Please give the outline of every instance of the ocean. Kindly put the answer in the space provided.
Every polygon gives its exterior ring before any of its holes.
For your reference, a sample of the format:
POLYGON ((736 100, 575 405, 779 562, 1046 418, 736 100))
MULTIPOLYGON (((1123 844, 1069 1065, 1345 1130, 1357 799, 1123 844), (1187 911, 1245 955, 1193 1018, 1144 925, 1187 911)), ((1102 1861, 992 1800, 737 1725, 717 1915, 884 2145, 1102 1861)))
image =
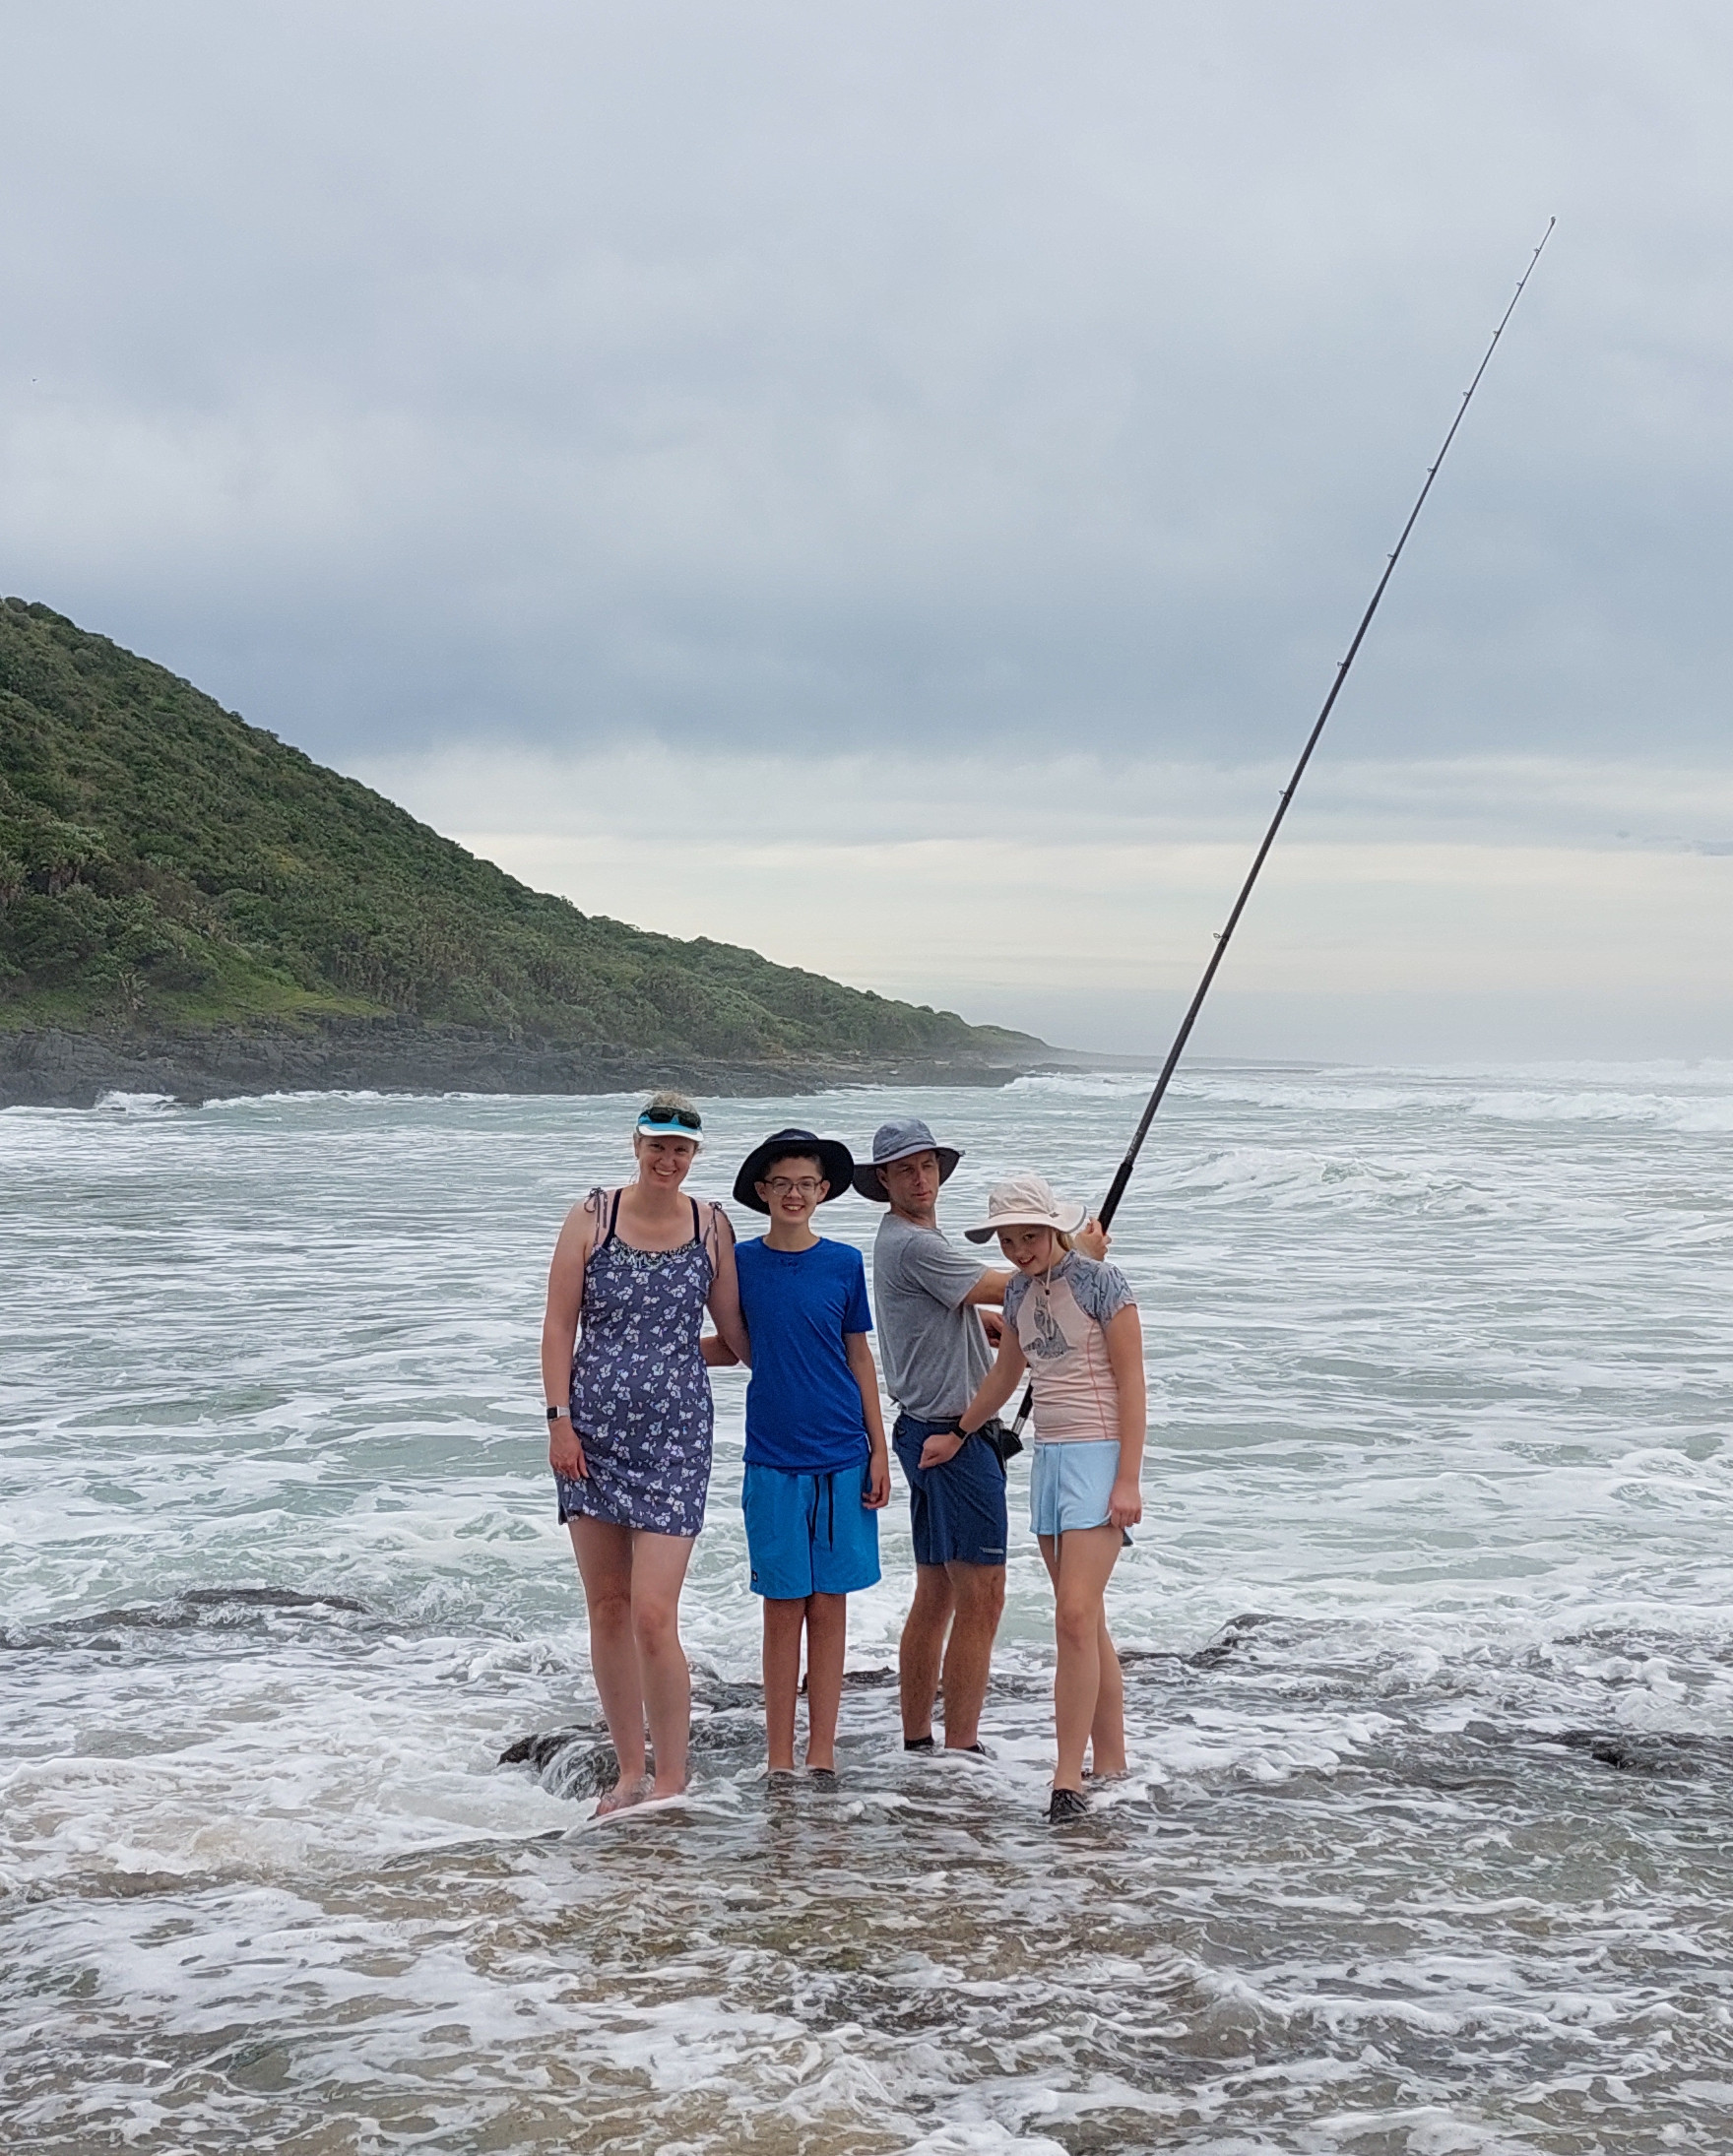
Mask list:
MULTIPOLYGON (((1126 1670, 1134 1773, 1078 1828, 1047 1829, 1052 1617, 1016 1462, 1008 1604, 979 1763, 903 1757, 890 1674, 912 1573, 901 1481, 883 1524, 884 1583, 853 1602, 838 1794, 767 1792, 738 1500, 743 1376, 719 1372, 717 1471, 684 1609, 699 1700, 693 1791, 683 1804, 592 1821, 602 1750, 574 1567, 552 1508, 536 1355, 546 1255, 567 1205, 629 1171, 630 1101, 327 1096, 0 1113, 0 2143, 10 2155, 749 2150, 768 2156, 1128 2151, 1368 2156, 1727 2150, 1733 2130, 1733 1066, 1387 1070, 1239 1066, 1193 1068, 1164 1107, 1114 1240, 1142 1305, 1152 1396, 1143 1525, 1109 1593, 1126 1670)), ((918 1112, 968 1150, 943 1209, 960 1226, 999 1173, 1028 1165, 1079 1195, 1103 1190, 1148 1081, 1115 1073, 973 1089, 712 1105, 694 1190, 722 1195, 749 1140, 791 1119, 863 1143, 887 1112, 918 1112)), ((826 1209, 825 1231, 868 1246, 876 1212, 853 1198, 826 1209)))

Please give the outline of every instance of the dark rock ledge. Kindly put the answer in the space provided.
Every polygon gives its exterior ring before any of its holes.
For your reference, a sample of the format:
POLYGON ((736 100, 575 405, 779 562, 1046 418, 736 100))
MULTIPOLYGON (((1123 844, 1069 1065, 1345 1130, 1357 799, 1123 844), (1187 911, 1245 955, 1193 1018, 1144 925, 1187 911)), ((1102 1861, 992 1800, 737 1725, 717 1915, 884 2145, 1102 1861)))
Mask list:
POLYGON ((223 1029, 193 1036, 81 1035, 51 1029, 0 1034, 0 1106, 90 1108, 107 1092, 158 1093, 195 1106, 213 1098, 304 1090, 374 1089, 382 1092, 586 1095, 675 1085, 700 1097, 761 1097, 812 1093, 851 1084, 999 1086, 1028 1069, 1059 1066, 1070 1059, 1048 1051, 1039 1060, 993 1056, 848 1058, 751 1062, 611 1047, 577 1047, 399 1019, 325 1022, 303 1030, 223 1029))

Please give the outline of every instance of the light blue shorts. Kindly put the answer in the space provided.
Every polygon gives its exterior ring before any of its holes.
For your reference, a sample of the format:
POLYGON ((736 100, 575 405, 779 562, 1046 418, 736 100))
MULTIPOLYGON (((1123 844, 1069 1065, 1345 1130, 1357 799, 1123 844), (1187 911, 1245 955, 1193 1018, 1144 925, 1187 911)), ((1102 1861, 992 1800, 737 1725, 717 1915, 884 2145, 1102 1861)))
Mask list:
POLYGON ((806 1474, 747 1463, 741 1492, 753 1591, 770 1600, 803 1600, 811 1594, 848 1594, 875 1585, 880 1578, 877 1514, 863 1502, 868 1487, 867 1462, 825 1473, 806 1474))
POLYGON ((1037 1536, 1049 1537, 1107 1525, 1112 1490, 1118 1474, 1121 1447, 1117 1440, 1042 1442, 1038 1438, 1034 1446, 1030 1488, 1032 1528, 1037 1536))

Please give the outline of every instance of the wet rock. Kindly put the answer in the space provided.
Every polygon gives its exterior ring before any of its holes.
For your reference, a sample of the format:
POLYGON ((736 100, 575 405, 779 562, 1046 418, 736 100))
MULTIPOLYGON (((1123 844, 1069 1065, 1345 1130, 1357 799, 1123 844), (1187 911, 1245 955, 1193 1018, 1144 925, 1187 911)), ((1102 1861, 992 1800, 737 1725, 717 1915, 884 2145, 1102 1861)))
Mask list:
POLYGON ((746 1682, 733 1682, 719 1679, 711 1672, 694 1669, 692 1690, 693 1709, 705 1709, 716 1714, 742 1708, 758 1709, 762 1699, 762 1685, 746 1682))
POLYGON ((1259 1628, 1280 1621, 1273 1614, 1246 1613, 1226 1622, 1213 1640, 1185 1659, 1194 1668, 1214 1668, 1229 1660, 1259 1628))
POLYGON ((1725 1764, 1729 1746, 1726 1740, 1717 1742, 1688 1733, 1640 1733, 1572 1730, 1561 1733, 1554 1741, 1617 1771, 1662 1778, 1697 1777, 1714 1762, 1725 1764))
POLYGON ((355 1614, 367 1614, 365 1605, 352 1598, 340 1595, 312 1594, 279 1588, 259 1588, 189 1589, 174 1599, 188 1609, 213 1609, 225 1607, 295 1610, 327 1609, 355 1614))
MULTIPOLYGON (((599 1794, 618 1780, 618 1757, 600 1723, 531 1735, 516 1741, 499 1754, 498 1765, 528 1767, 551 1795, 579 1800, 599 1794)), ((698 1716, 691 1725, 688 1749, 693 1757, 738 1753, 744 1757, 761 1753, 763 1743, 761 1717, 756 1707, 698 1716)))
POLYGON ((367 1606, 346 1595, 324 1595, 275 1587, 188 1589, 159 1604, 129 1606, 37 1624, 0 1629, 0 1647, 20 1650, 81 1644, 128 1630, 178 1630, 241 1619, 259 1613, 334 1613, 368 1616, 367 1606))
POLYGON ((1120 1648, 1117 1655, 1122 1668, 1147 1677, 1165 1674, 1180 1676, 1187 1669, 1195 1666, 1195 1657, 1183 1656, 1170 1651, 1130 1648, 1120 1648))
MULTIPOLYGON (((1557 1755, 1560 1748, 1583 1754, 1596 1763, 1627 1774, 1668 1779, 1697 1778, 1718 1767, 1733 1770, 1733 1739, 1683 1732, 1601 1731, 1582 1729, 1539 1732, 1531 1727, 1502 1727, 1480 1719, 1466 1723, 1453 1744, 1451 1771, 1462 1772, 1458 1746, 1472 1746, 1479 1752, 1499 1752, 1533 1759, 1537 1751, 1557 1755)), ((1436 1767, 1428 1770, 1427 1779, 1443 1786, 1436 1767)), ((1520 1761, 1513 1756, 1510 1761, 1512 1771, 1520 1761)))
POLYGON ((568 1748, 581 1745, 595 1745, 600 1725, 591 1725, 584 1728, 571 1728, 546 1733, 533 1733, 512 1743, 498 1756, 498 1765, 528 1765, 540 1774, 568 1748))
POLYGON ((546 1791, 558 1797, 580 1799, 598 1795, 618 1781, 618 1758, 611 1744, 604 1737, 599 1740, 594 1730, 550 1732, 521 1740, 500 1754, 500 1765, 528 1765, 546 1791))

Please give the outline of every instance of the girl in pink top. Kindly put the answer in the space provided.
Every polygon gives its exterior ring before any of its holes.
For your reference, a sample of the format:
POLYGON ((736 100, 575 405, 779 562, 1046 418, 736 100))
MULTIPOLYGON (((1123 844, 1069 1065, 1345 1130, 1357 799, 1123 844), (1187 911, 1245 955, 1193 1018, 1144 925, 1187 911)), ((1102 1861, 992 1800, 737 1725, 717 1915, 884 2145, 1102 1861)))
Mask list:
POLYGON ((1048 1816, 1056 1824, 1087 1810, 1085 1754, 1092 1749, 1092 1774, 1102 1780, 1126 1770, 1121 1666, 1105 1620, 1105 1589, 1121 1549, 1141 1517, 1140 1467, 1147 1420, 1140 1324, 1131 1289, 1118 1268, 1073 1250, 1070 1237, 1086 1224, 1087 1208, 1059 1200, 1044 1178, 1026 1173, 993 1188, 987 1223, 964 1232, 975 1242, 995 1235, 1015 1276, 1004 1297, 1004 1326, 995 1363, 958 1423, 971 1433, 1004 1407, 1028 1370, 1034 1393, 1034 1454, 1031 1482, 1032 1523, 1055 1589, 1058 1656, 1055 1689, 1058 1754, 1048 1816))

